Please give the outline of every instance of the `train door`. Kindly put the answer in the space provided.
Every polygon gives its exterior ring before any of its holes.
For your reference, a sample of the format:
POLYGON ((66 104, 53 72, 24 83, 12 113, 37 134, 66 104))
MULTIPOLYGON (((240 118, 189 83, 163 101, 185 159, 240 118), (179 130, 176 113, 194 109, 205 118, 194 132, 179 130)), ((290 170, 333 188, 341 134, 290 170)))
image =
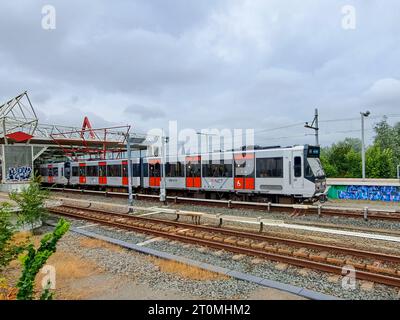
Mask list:
POLYGON ((200 188, 202 187, 201 176, 201 156, 193 156, 191 157, 186 157, 186 188, 200 188))
POLYGON ((79 183, 82 184, 86 184, 86 164, 84 163, 79 163, 79 183))
POLYGON ((48 183, 54 183, 53 169, 53 165, 48 165, 48 183))
POLYGON ((160 187, 161 177, 161 160, 159 159, 150 159, 152 160, 148 160, 149 164, 149 186, 152 187, 160 187))
POLYGON ((99 185, 106 185, 107 183, 107 169, 106 171, 107 163, 105 162, 99 162, 99 173, 98 171, 99 177, 99 185))
POLYGON ((235 190, 255 190, 255 157, 254 153, 240 153, 234 155, 234 184, 235 190))
POLYGON ((65 162, 64 165, 64 170, 63 174, 65 179, 67 179, 67 184, 71 183, 70 182, 71 172, 71 163, 69 162, 65 162))
POLYGON ((293 181, 292 185, 294 189, 301 189, 304 187, 303 172, 303 152, 301 151, 294 151, 292 154, 292 173, 293 181))
POLYGON ((128 186, 129 182, 128 181, 128 161, 122 161, 122 185, 127 186, 128 186))

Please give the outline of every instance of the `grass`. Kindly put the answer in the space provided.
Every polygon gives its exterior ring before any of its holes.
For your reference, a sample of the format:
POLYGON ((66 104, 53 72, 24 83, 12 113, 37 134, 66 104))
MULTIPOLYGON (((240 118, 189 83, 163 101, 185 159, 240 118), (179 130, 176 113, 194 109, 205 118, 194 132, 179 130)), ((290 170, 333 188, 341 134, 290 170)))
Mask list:
POLYGON ((124 250, 122 247, 112 244, 102 240, 91 238, 84 238, 79 241, 80 246, 87 248, 100 248, 107 249, 118 252, 123 252, 124 250))
POLYGON ((184 278, 194 280, 226 280, 230 277, 216 273, 178 262, 169 260, 166 260, 154 257, 149 257, 150 261, 155 265, 159 267, 161 272, 176 274, 184 278))
MULTIPOLYGON (((57 250, 50 258, 46 264, 55 267, 56 275, 56 282, 55 299, 84 299, 89 297, 97 291, 97 288, 93 288, 89 286, 84 288, 76 288, 79 281, 84 281, 89 277, 98 275, 104 272, 97 265, 90 261, 82 259, 74 255, 63 250, 57 250)), ((4 279, 0 277, 0 300, 15 300, 17 291, 15 287, 22 270, 22 266, 20 261, 17 259, 12 261, 5 271, 4 279)), ((13 243, 24 243, 29 240, 33 242, 36 248, 39 246, 42 235, 34 236, 29 232, 19 232, 13 236, 13 243)), ((35 288, 36 298, 40 295, 42 288, 41 284, 45 274, 39 272, 35 280, 35 288)), ((89 239, 83 239, 84 246, 92 248, 105 245, 100 241, 84 241, 89 239)))

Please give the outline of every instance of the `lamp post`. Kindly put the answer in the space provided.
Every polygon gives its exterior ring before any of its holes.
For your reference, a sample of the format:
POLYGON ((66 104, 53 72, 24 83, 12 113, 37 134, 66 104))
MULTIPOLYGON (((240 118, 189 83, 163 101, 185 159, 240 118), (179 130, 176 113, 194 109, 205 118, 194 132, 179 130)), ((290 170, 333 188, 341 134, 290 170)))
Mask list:
POLYGON ((362 179, 364 179, 366 178, 365 169, 365 144, 364 123, 364 119, 370 115, 370 111, 365 111, 367 112, 360 112, 361 118, 361 125, 362 151, 362 179))

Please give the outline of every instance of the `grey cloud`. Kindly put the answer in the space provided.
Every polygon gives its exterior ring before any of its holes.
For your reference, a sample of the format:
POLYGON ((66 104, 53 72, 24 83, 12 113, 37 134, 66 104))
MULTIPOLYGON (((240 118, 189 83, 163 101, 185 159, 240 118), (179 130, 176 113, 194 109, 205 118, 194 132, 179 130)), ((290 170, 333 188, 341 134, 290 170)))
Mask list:
MULTIPOLYGON (((144 131, 151 128, 168 126, 168 120, 177 120, 180 128, 253 128, 262 130, 311 120, 315 106, 320 108, 321 120, 355 117, 368 106, 375 115, 398 113, 400 71, 398 59, 400 53, 398 13, 400 5, 396 0, 386 1, 384 6, 376 1, 356 3, 357 29, 346 31, 341 28, 341 3, 333 0, 321 2, 306 0, 296 5, 293 1, 271 0, 206 0, 202 1, 172 0, 135 1, 122 0, 114 3, 105 0, 79 1, 51 0, 57 11, 57 30, 46 31, 41 28, 41 7, 49 1, 1 1, 0 9, 8 19, 0 19, 0 78, 0 100, 4 101, 24 90, 28 90, 43 122, 59 122, 80 126, 84 115, 89 114, 96 127, 130 123, 138 130, 144 131)), ((309 132, 300 125, 292 128, 259 134, 255 138, 268 144, 287 144, 313 142, 309 132)), ((358 136, 359 120, 347 122, 321 122, 321 141, 326 144, 349 135, 358 136)))
POLYGON ((166 117, 166 113, 161 109, 157 107, 151 107, 142 105, 134 104, 125 108, 124 113, 128 115, 135 116, 140 116, 141 119, 146 121, 149 120, 162 118, 166 117))

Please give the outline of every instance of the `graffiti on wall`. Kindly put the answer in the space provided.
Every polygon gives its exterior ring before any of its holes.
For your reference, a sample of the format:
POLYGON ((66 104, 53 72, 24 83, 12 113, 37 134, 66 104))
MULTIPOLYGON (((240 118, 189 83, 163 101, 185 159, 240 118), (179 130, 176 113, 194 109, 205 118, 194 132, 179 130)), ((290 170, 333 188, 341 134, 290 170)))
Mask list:
POLYGON ((30 179, 32 172, 32 168, 28 166, 21 166, 21 167, 14 168, 16 167, 11 167, 8 169, 7 180, 10 181, 26 181, 30 179))
POLYGON ((355 200, 369 200, 375 201, 400 202, 400 187, 388 186, 348 186, 341 190, 337 190, 338 199, 355 200))

